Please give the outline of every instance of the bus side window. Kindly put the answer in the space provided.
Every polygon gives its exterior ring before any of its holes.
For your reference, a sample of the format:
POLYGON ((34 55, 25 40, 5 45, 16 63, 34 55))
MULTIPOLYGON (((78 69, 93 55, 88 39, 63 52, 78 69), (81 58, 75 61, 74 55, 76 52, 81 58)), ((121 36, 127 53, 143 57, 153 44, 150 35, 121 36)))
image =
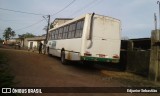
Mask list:
POLYGON ((81 38, 83 29, 84 21, 79 21, 77 24, 75 36, 77 38, 81 38))
POLYGON ((59 30, 58 39, 62 39, 63 29, 64 28, 60 28, 59 30))
POLYGON ((51 33, 52 32, 48 33, 48 38, 50 41, 51 37, 51 33))
POLYGON ((84 19, 81 23, 81 28, 80 37, 82 37, 83 30, 84 24, 84 19))
POLYGON ((55 33, 55 40, 58 39, 58 28, 55 33))
POLYGON ((72 35, 71 31, 72 33, 72 23, 69 27, 68 38, 69 40, 71 37, 71 33, 72 35))
POLYGON ((68 26, 65 26, 64 29, 63 35, 63 39, 67 39, 68 35, 68 26))
POLYGON ((54 40, 55 38, 55 31, 52 32, 52 36, 51 40, 54 40))
POLYGON ((71 39, 69 38, 74 38, 76 25, 75 23, 74 23, 70 25, 69 28, 68 38, 71 39))
POLYGON ((52 32, 50 32, 48 36, 49 41, 51 38, 52 32))
POLYGON ((72 26, 71 38, 74 38, 75 36, 76 26, 75 22, 72 26))

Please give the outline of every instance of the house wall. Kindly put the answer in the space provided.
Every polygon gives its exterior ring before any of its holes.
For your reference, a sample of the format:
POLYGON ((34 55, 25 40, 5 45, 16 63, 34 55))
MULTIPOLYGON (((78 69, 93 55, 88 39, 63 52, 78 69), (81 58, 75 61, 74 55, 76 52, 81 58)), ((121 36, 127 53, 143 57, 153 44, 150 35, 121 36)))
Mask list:
POLYGON ((28 38, 25 38, 24 41, 24 46, 25 48, 28 47, 28 38))
POLYGON ((38 44, 37 41, 30 41, 28 42, 28 49, 33 49, 33 48, 37 48, 38 44), (31 46, 31 43, 32 43, 32 46, 31 46), (31 48, 31 47, 33 47, 31 48))
POLYGON ((28 41, 28 47, 27 45, 28 49, 31 49, 31 42, 33 42, 32 46, 32 50, 33 48, 36 49, 39 47, 39 42, 43 42, 41 43, 44 44, 44 41, 28 41))
MULTIPOLYGON (((29 40, 31 42, 32 41, 39 42, 42 41, 43 43, 46 37, 44 36, 36 36, 38 37, 29 38, 25 38, 24 41, 24 47, 27 48, 28 48, 29 40)), ((36 45, 37 47, 37 44, 36 45)))

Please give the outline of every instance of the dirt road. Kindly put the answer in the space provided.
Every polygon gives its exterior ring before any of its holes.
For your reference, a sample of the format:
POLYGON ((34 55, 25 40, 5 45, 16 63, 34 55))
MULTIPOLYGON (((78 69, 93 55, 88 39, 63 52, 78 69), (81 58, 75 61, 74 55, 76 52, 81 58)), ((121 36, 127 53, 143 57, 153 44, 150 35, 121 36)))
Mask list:
MULTIPOLYGON (((8 49, 4 49, 0 48, 0 52, 4 52, 7 55, 8 59, 8 63, 11 69, 12 74, 15 76, 15 82, 18 82, 17 87, 120 87, 125 86, 123 83, 119 82, 113 78, 105 76, 102 73, 99 69, 92 67, 88 67, 78 64, 62 65, 59 59, 54 57, 50 57, 46 55, 31 52, 20 50, 8 49)), ((107 95, 112 96, 119 96, 119 94, 96 94, 92 93, 88 94, 81 93, 77 94, 72 93, 64 94, 60 93, 58 94, 24 94, 27 96, 36 96, 34 95, 40 96, 38 95, 47 96, 76 96, 74 95, 81 96, 107 96, 107 95)), ((159 94, 157 94, 147 94, 144 96, 155 96, 159 94)), ((132 94, 120 94, 125 96, 129 96, 132 94)), ((138 96, 142 96, 139 94, 133 94, 131 95, 138 96)))

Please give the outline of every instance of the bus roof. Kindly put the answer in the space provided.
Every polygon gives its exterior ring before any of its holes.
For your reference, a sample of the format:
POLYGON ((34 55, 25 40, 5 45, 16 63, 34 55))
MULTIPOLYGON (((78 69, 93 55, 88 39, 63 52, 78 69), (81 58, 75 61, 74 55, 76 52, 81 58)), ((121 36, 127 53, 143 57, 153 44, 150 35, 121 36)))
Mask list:
MULTIPOLYGON (((76 21, 84 18, 88 15, 92 15, 92 13, 89 13, 82 15, 73 19, 68 21, 57 27, 51 29, 48 31, 53 31, 53 30, 61 27, 74 22, 76 21)), ((120 20, 109 16, 100 15, 98 14, 94 14, 98 16, 108 17, 109 18, 117 21, 120 22, 120 20)))

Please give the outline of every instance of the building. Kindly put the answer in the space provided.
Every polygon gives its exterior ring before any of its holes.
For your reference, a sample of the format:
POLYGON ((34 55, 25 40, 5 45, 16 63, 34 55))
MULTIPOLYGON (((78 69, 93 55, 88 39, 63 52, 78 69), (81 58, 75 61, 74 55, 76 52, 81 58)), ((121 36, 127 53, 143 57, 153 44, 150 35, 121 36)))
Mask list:
POLYGON ((25 38, 24 41, 24 47, 28 49, 37 49, 39 45, 39 42, 42 42, 44 45, 45 38, 47 37, 43 36, 38 36, 30 38, 25 38))
POLYGON ((133 43, 133 49, 138 50, 150 50, 151 48, 151 38, 140 38, 136 39, 130 39, 133 43))
POLYGON ((21 40, 18 38, 12 38, 8 40, 3 40, 4 42, 4 44, 10 45, 14 45, 18 43, 19 41, 21 44, 21 40))
POLYGON ((50 28, 54 28, 57 27, 66 22, 70 20, 72 20, 72 18, 57 18, 51 23, 52 27, 50 28))
POLYGON ((122 40, 121 41, 121 50, 150 50, 151 48, 151 38, 136 38, 136 39, 122 40))

